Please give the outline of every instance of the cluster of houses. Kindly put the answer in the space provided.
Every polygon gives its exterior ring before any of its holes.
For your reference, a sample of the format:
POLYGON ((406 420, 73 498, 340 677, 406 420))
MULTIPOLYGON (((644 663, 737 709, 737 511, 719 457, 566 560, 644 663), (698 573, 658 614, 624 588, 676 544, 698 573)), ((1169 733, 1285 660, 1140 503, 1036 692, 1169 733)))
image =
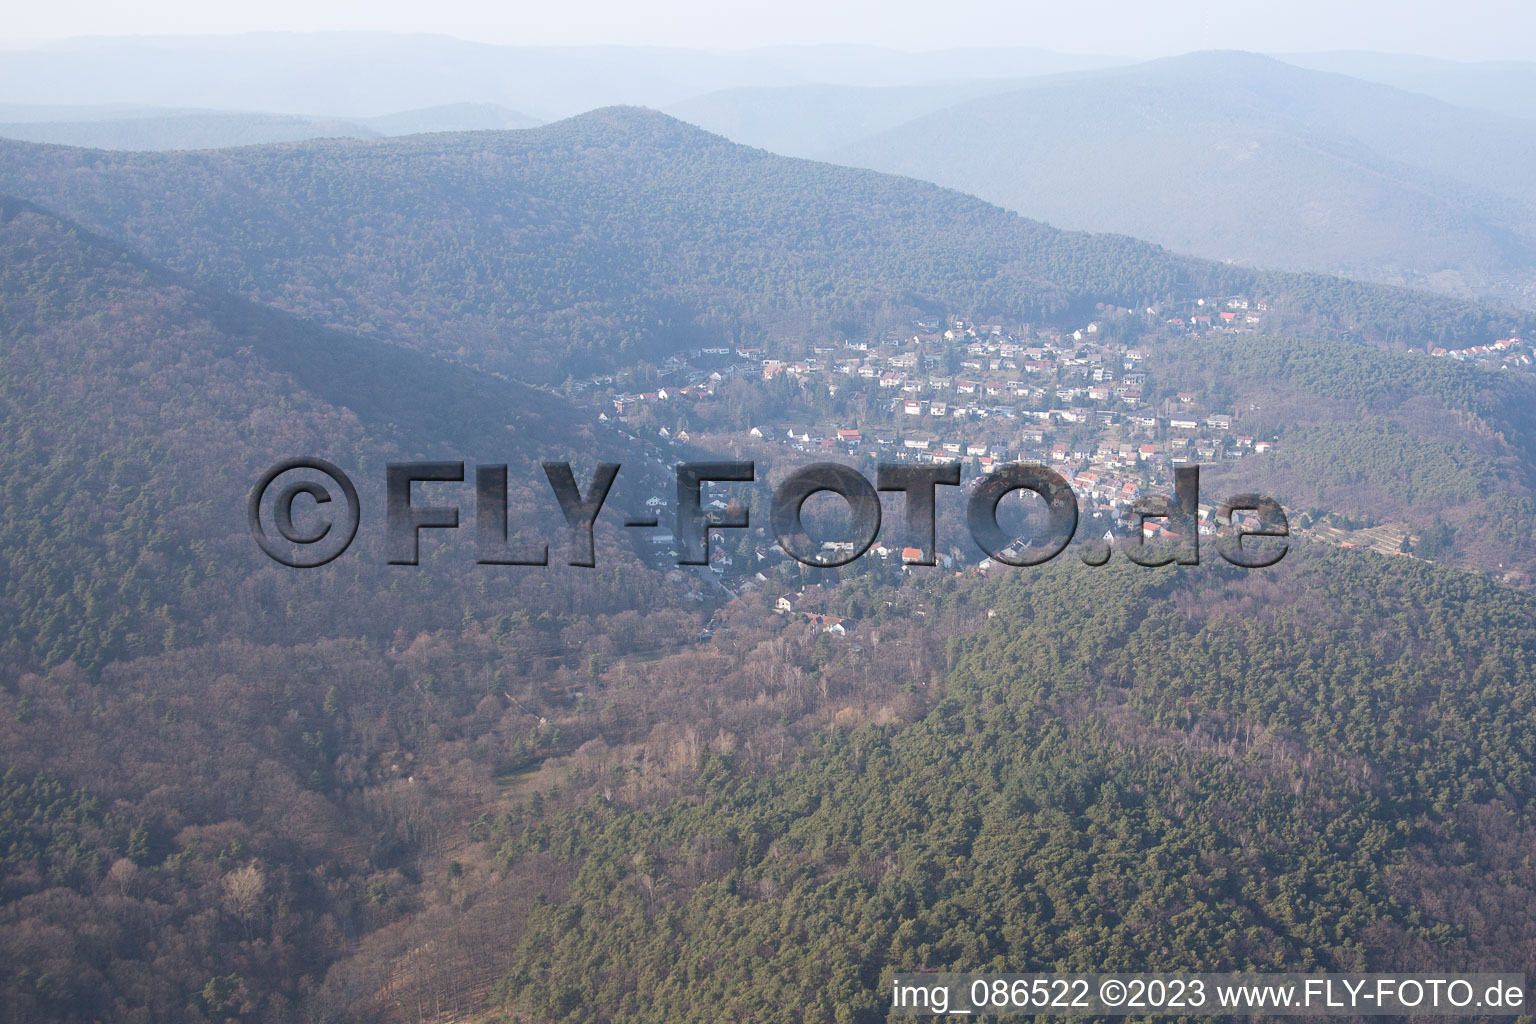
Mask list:
POLYGON ((823 632, 836 636, 845 636, 854 629, 854 623, 849 620, 825 614, 795 611, 802 595, 796 593, 782 595, 775 600, 774 610, 777 614, 802 618, 809 621, 823 632))
MULTIPOLYGON (((747 345, 706 348, 670 358, 659 369, 654 390, 616 393, 624 375, 575 383, 575 390, 603 390, 600 418, 624 423, 640 407, 657 405, 666 411, 640 419, 648 428, 623 427, 659 439, 658 460, 669 446, 691 440, 677 424, 695 404, 714 401, 720 386, 733 379, 794 382, 816 401, 788 403, 802 411, 755 423, 748 432, 753 440, 811 454, 863 457, 873 462, 961 463, 968 487, 1010 462, 1038 462, 1051 466, 1071 484, 1082 515, 1113 518, 1147 494, 1171 492, 1173 468, 1260 456, 1275 449, 1277 441, 1242 421, 1253 412, 1219 407, 1198 393, 1171 394, 1147 379, 1145 346, 1156 344, 1146 330, 1125 333, 1111 318, 1072 330, 1005 326, 957 318, 920 321, 876 340, 809 346, 790 355, 747 345)), ((1159 335, 1259 330, 1266 304, 1239 298, 1199 299, 1192 314, 1168 317, 1157 309, 1145 309, 1145 322, 1159 335)), ((770 585, 767 571, 787 556, 758 528, 750 550, 753 567, 740 566, 740 545, 711 544, 711 574, 724 587, 770 585)), ((1481 345, 1430 350, 1435 357, 1506 366, 1531 366, 1534 353, 1519 336, 1481 345)), ((923 552, 878 545, 863 557, 880 560, 890 572, 912 571, 923 552)), ((854 628, 848 620, 799 612, 825 633, 842 636, 854 628)), ((986 571, 991 562, 953 564, 950 556, 938 553, 939 565, 958 571, 986 571)), ((796 595, 784 595, 774 603, 780 614, 796 614, 796 595)), ((1167 521, 1151 520, 1143 530, 1149 538, 1170 532, 1167 521)), ((1214 531, 1213 509, 1200 506, 1200 533, 1214 531)), ((671 534, 658 530, 649 540, 660 548, 676 548, 671 534)))
POLYGON ((919 332, 884 346, 850 346, 822 363, 811 359, 790 363, 762 360, 765 375, 822 373, 834 389, 839 376, 869 379, 890 399, 873 407, 888 412, 873 426, 758 424, 749 431, 754 438, 782 443, 804 452, 867 452, 884 462, 962 462, 973 475, 985 475, 1012 461, 1046 462, 1069 479, 1083 504, 1107 510, 1125 507, 1148 489, 1170 480, 1173 467, 1246 457, 1271 451, 1276 441, 1240 431, 1235 411, 1200 409, 1198 395, 1185 393, 1155 409, 1147 400, 1141 348, 1108 340, 1096 322, 1069 333, 1042 328, 1023 339, 994 325, 957 320, 940 332, 933 322, 917 324, 919 332), (948 352, 959 352, 958 373, 938 372, 926 366, 925 347, 942 343, 948 352))
MULTIPOLYGON (((956 318, 946 326, 937 320, 916 321, 913 332, 889 332, 881 342, 852 341, 814 346, 796 359, 752 346, 700 348, 691 355, 702 360, 731 360, 729 365, 706 371, 696 370, 681 356, 672 356, 660 368, 660 375, 678 382, 652 391, 619 394, 612 397, 613 413, 622 419, 639 404, 708 398, 727 378, 740 373, 770 381, 781 376, 807 383, 821 381, 832 396, 857 389, 891 397, 893 411, 904 415, 978 419, 1023 410, 1057 409, 1066 422, 1082 421, 1094 406, 1139 407, 1145 375, 1137 369, 1143 354, 1138 347, 1118 344, 1103 337, 1102 324, 1095 322, 1068 333, 1052 327, 1009 331, 1003 325, 956 318), (954 366, 936 366, 936 352, 957 353, 954 366)), ((1168 319, 1167 324, 1182 330, 1226 331, 1257 330, 1262 318, 1244 298, 1226 299, 1229 311, 1168 319)), ((610 376, 579 383, 577 389, 615 383, 610 376)), ((1149 307, 1144 314, 1154 326, 1159 310, 1149 307)), ((1200 308, 1217 300, 1199 299, 1200 308)))
POLYGON ((1496 340, 1490 344, 1471 346, 1458 349, 1449 349, 1442 347, 1432 348, 1430 354, 1435 357, 1442 357, 1465 361, 1484 363, 1503 363, 1508 365, 1527 366, 1533 365, 1531 354, 1523 349, 1523 340, 1518 337, 1496 340))
MULTIPOLYGON (((983 476, 1012 461, 1048 463, 1070 481, 1086 511, 1122 509, 1148 490, 1165 487, 1177 466, 1243 458, 1272 450, 1275 440, 1242 430, 1236 410, 1209 408, 1197 394, 1153 395, 1149 392, 1142 342, 1122 340, 1108 322, 1091 322, 1073 331, 1050 327, 1009 329, 1000 324, 955 319, 916 321, 908 331, 889 331, 882 339, 812 346, 794 358, 746 345, 696 350, 691 358, 713 361, 713 368, 699 368, 676 356, 660 368, 667 383, 650 392, 616 394, 600 417, 625 421, 638 405, 658 403, 668 412, 685 413, 695 403, 711 401, 720 385, 737 375, 763 380, 794 379, 807 391, 823 386, 837 417, 858 412, 857 422, 759 422, 748 429, 751 438, 808 453, 863 453, 880 462, 961 462, 970 477, 983 476)), ((1262 322, 1266 304, 1241 297, 1197 300, 1194 314, 1165 320, 1155 307, 1144 311, 1145 326, 1191 331, 1255 330, 1262 322)), ((656 427, 664 442, 689 442, 685 431, 656 427)))
MULTIPOLYGON (((1222 329, 1230 331, 1243 330, 1257 330, 1263 321, 1263 313, 1269 309, 1265 301, 1250 302, 1247 298, 1235 297, 1223 300, 1198 299, 1196 303, 1196 312, 1186 317, 1171 317, 1164 321, 1165 326, 1178 330, 1208 331, 1222 329), (1227 307, 1219 310, 1215 306, 1219 302, 1227 307)), ((1147 313, 1154 316, 1156 311, 1149 307, 1147 313)))

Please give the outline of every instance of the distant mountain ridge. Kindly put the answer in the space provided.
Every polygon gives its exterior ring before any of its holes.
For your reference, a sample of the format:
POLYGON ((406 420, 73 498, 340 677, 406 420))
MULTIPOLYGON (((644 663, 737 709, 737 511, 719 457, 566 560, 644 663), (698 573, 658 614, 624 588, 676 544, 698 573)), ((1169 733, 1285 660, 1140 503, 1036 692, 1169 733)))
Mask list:
POLYGON ((614 104, 664 106, 725 88, 830 82, 839 85, 886 86, 1044 74, 1129 63, 1124 57, 1065 54, 1030 48, 970 48, 920 54, 863 46, 787 46, 729 51, 613 46, 507 46, 477 43, 442 35, 349 32, 319 32, 170 37, 81 38, 6 53, 0 63, 0 103, 100 104, 105 102, 273 111, 311 116, 373 116, 390 111, 466 102, 500 104, 549 121, 614 104))
POLYGON ((970 100, 1022 87, 1024 79, 1005 79, 880 88, 831 85, 822 83, 781 87, 747 87, 706 94, 664 108, 668 114, 736 141, 788 156, 820 160, 853 140, 869 137, 897 127, 914 118, 970 100))
POLYGON ((1457 61, 1402 54, 1340 51, 1331 52, 1274 54, 1280 59, 1300 67, 1345 74, 1434 97, 1445 102, 1525 119, 1536 118, 1536 61, 1457 61))
POLYGON ((1376 84, 1295 68, 1258 55, 1211 52, 1061 80, 1038 80, 1019 90, 960 103, 826 154, 839 162, 933 180, 1064 227, 1126 233, 1209 258, 1340 274, 1536 305, 1536 181, 1525 171, 1536 159, 1536 124, 1460 108, 1376 84))
POLYGON ((539 120, 494 104, 459 103, 357 119, 311 117, 281 114, 146 108, 78 108, 0 107, 0 138, 101 149, 162 151, 207 149, 331 138, 376 138, 433 132, 518 129, 538 126, 539 120))

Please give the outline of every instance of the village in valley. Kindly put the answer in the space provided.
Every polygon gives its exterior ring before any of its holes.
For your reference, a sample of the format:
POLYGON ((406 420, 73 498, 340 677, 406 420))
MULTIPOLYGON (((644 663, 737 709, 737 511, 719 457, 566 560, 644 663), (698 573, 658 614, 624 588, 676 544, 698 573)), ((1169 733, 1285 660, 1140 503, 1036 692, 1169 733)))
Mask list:
MULTIPOLYGON (((963 317, 921 319, 869 341, 844 338, 818 343, 705 347, 640 370, 566 383, 566 394, 589 405, 599 420, 656 449, 651 511, 666 504, 665 463, 691 449, 719 453, 724 445, 737 457, 796 462, 826 459, 862 464, 872 478, 876 463, 959 464, 968 485, 1012 462, 1039 462, 1055 470, 1071 484, 1087 531, 1103 532, 1144 495, 1173 493, 1173 469, 1189 465, 1212 466, 1273 453, 1285 442, 1274 433, 1244 428, 1244 408, 1217 405, 1201 393, 1160 388, 1149 369, 1154 353, 1183 341, 1263 331, 1268 308, 1263 301, 1237 296, 1193 300, 1187 313, 1114 310, 1075 329, 979 322, 963 317)), ((1437 357, 1528 366, 1531 350, 1518 337, 1471 350, 1435 351, 1437 357)), ((940 543, 940 565, 985 571, 989 560, 968 545, 940 543)), ((710 548, 716 579, 740 576, 742 547, 717 540, 710 548)), ((752 572, 784 560, 755 517, 749 562, 752 572)), ((881 542, 869 553, 899 571, 919 559, 920 551, 881 542)), ((1361 542, 1389 553, 1407 552, 1407 533, 1388 529, 1361 542)), ((1201 532, 1211 532, 1217 496, 1201 496, 1201 532)), ((1348 546, 1356 542, 1348 533, 1321 528, 1317 539, 1348 546)), ((672 535, 662 529, 651 538, 665 557, 672 535)), ((1163 531, 1162 523, 1148 520, 1148 537, 1163 531)))

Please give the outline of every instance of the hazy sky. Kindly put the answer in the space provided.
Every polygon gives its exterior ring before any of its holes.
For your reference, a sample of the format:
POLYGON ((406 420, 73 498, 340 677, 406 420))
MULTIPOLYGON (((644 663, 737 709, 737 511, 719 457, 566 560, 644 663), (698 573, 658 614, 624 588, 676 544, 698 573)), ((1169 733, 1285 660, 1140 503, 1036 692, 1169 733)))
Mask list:
POLYGON ((241 4, 210 3, 206 0, 54 0, 12 4, 0 26, 0 40, 30 42, 84 35, 228 33, 262 30, 365 30, 442 33, 485 42, 528 44, 609 43, 724 48, 782 44, 859 43, 912 50, 973 46, 1032 46, 1072 52, 1157 56, 1208 48, 1236 48, 1267 51, 1354 49, 1425 54, 1460 59, 1531 59, 1531 41, 1536 38, 1536 4, 1529 0, 791 0, 769 0, 748 4, 723 0, 547 0, 535 4, 518 0, 265 0, 241 4))

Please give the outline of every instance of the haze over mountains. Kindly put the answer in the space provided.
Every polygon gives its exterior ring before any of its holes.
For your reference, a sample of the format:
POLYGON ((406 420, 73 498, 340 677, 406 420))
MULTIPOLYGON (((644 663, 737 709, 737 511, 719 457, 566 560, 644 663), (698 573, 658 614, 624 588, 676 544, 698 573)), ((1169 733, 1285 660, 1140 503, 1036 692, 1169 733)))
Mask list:
POLYGON ((896 126, 900 95, 846 89, 737 91, 681 105, 677 113, 750 144, 923 178, 974 194, 1058 226, 1131 234, 1185 252, 1257 265, 1313 270, 1532 304, 1536 299, 1536 186, 1526 170, 1536 158, 1536 123, 1466 108, 1340 75, 1308 71, 1252 54, 1210 52, 1102 72, 1032 79, 1012 89, 932 109, 896 126), (847 143, 827 145, 842 130, 847 143))
POLYGON ((372 138, 410 133, 519 128, 610 104, 653 106, 734 140, 778 153, 901 173, 958 189, 1059 227, 1129 234, 1190 254, 1252 265, 1329 273, 1536 306, 1536 188, 1528 169, 1536 158, 1536 65, 1462 63, 1374 54, 1289 54, 1284 62, 1243 53, 1201 53, 1148 62, 1017 49, 978 49, 913 55, 866 47, 782 47, 733 53, 615 47, 551 48, 485 46, 445 37, 332 34, 78 40, 7 54, 0 75, 0 137, 117 150, 202 149, 327 137, 372 138))
POLYGON ((466 102, 500 104, 546 121, 613 104, 662 106, 713 91, 737 86, 824 83, 886 86, 1052 73, 1125 64, 1125 58, 1062 54, 1025 48, 969 49, 914 55, 875 47, 845 46, 780 47, 732 52, 636 47, 522 47, 479 44, 444 36, 407 36, 378 33, 260 34, 234 36, 76 39, 35 49, 6 51, 0 65, 0 103, 89 105, 107 103, 265 111, 328 117, 379 116, 393 111, 466 102))
POLYGON ((1300 67, 1339 73, 1428 95, 1456 105, 1482 109, 1524 119, 1536 118, 1536 63, 1517 61, 1455 61, 1403 54, 1340 51, 1334 52, 1275 54, 1279 58, 1300 67))
MULTIPOLYGON (((268 33, 227 36, 83 37, 5 51, 0 66, 0 104, 91 106, 108 104, 249 111, 348 119, 458 103, 495 103, 549 121, 608 104, 665 107, 726 89, 815 85, 873 88, 991 82, 1002 88, 1020 78, 1136 65, 1142 58, 1120 55, 1062 53, 1026 47, 975 47, 914 53, 859 45, 782 46, 729 51, 617 46, 553 47, 489 45, 444 36, 354 32, 268 33)), ((1276 55, 1289 63, 1388 84, 1461 105, 1529 118, 1536 112, 1536 64, 1517 62, 1459 62, 1396 54, 1325 52, 1276 55)))
POLYGON ((0 106, 0 138, 109 150, 190 150, 301 141, 318 138, 374 138, 425 133, 516 129, 537 126, 538 120, 494 104, 459 103, 404 111, 376 117, 347 119, 230 111, 165 109, 149 107, 46 107, 0 106))

